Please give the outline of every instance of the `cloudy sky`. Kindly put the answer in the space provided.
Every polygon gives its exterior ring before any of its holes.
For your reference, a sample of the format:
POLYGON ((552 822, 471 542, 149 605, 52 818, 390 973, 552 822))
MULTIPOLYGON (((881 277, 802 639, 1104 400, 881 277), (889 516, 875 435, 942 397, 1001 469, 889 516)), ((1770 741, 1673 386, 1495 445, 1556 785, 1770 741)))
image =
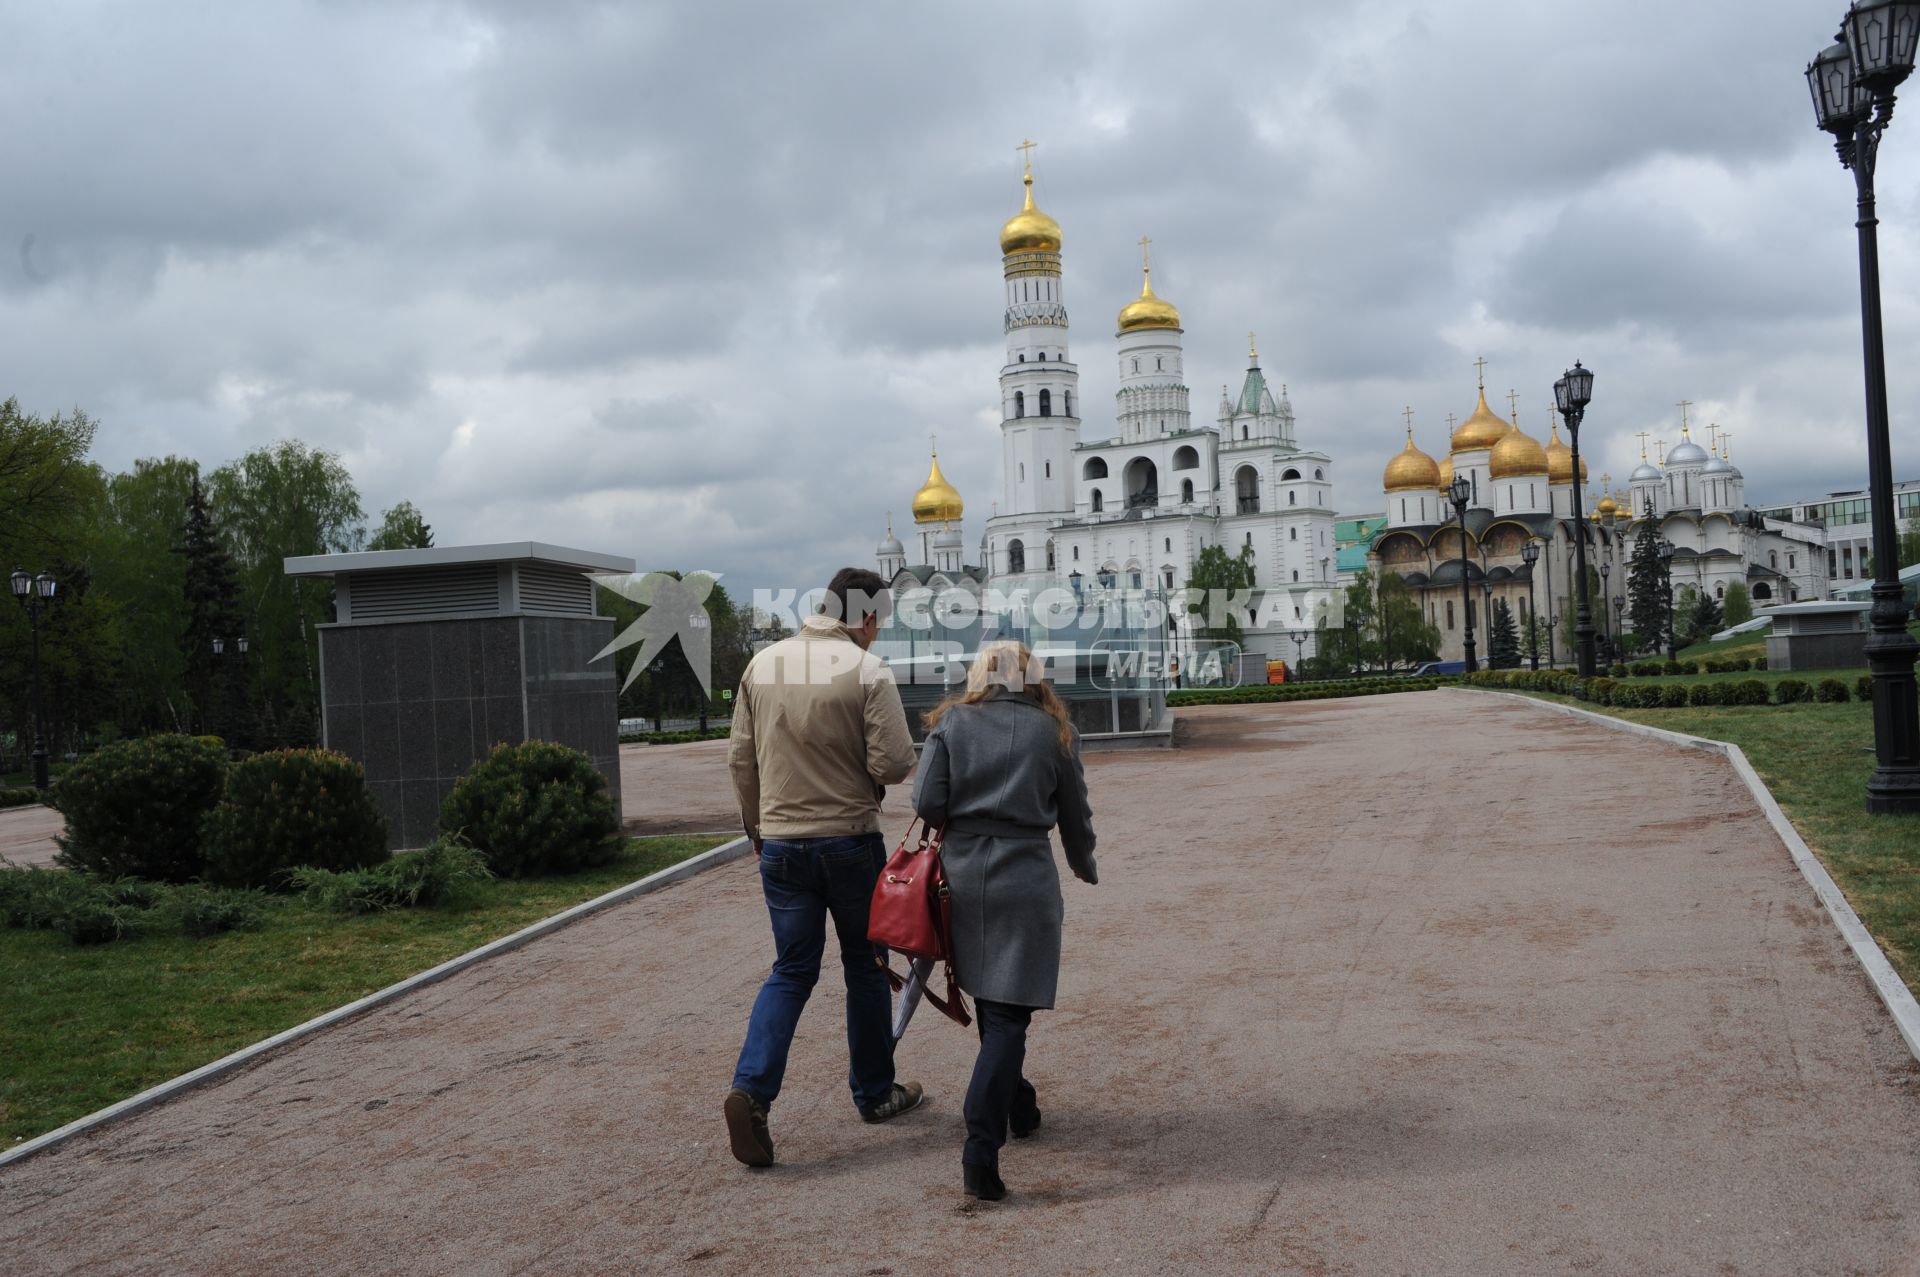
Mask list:
MULTIPOLYGON (((1209 419, 1222 382, 1239 383, 1250 329, 1272 379, 1289 384, 1302 442, 1331 452, 1343 511, 1378 509, 1380 472, 1411 404, 1418 441, 1437 452, 1447 415, 1471 412, 1479 356, 1496 406, 1516 387, 1523 426, 1545 433, 1553 378, 1577 357, 1599 374, 1586 432, 1594 476, 1631 470, 1642 430, 1676 439, 1680 399, 1727 429, 1756 504, 1865 484, 1851 182, 1813 126, 1801 68, 1829 38, 1844 1, 1674 5, 1670 0, 1156 4, 400 3, 95 4, 0 8, 0 391, 43 413, 80 405, 102 421, 97 453, 109 466, 173 452, 213 464, 288 435, 341 454, 372 512, 405 497, 421 505, 441 542, 536 538, 726 572, 729 585, 808 584, 841 562, 869 562, 890 508, 901 525, 937 431, 945 470, 967 497, 970 546, 999 489, 996 375, 1003 352, 997 227, 1019 207, 1018 141, 1034 137, 1038 199, 1065 228, 1066 292, 1090 438, 1112 427, 1113 313, 1137 291, 1137 238, 1153 236, 1158 289, 1182 308, 1194 405, 1209 419)), ((1909 111, 1882 148, 1880 202, 1896 472, 1918 478, 1920 110, 1909 111)))

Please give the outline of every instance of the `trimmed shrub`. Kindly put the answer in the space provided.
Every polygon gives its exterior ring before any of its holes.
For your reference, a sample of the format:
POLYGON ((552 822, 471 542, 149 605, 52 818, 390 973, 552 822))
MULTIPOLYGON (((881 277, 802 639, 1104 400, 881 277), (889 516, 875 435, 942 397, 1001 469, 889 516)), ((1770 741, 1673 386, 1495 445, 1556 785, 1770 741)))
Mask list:
POLYGON ((1753 662, 1751 658, 1742 657, 1737 659, 1732 662, 1733 669, 1737 672, 1745 672, 1753 669, 1753 662))
POLYGON ((1692 706, 1707 706, 1726 704, 1726 692, 1731 685, 1724 683, 1698 683, 1688 688, 1688 704, 1692 706))
POLYGON ((220 799, 226 766, 224 750, 184 735, 166 734, 112 744, 79 761, 53 787, 53 804, 65 817, 65 831, 55 838, 59 845, 58 862, 65 867, 108 878, 128 876, 182 883, 200 874, 204 866, 200 837, 201 822, 220 799))
POLYGON ((1753 659, 1752 664, 1752 669, 1756 671, 1766 671, 1768 668, 1768 662, 1766 657, 1762 656, 1753 659))
POLYGON ((1686 707, 1689 702, 1689 689, 1683 685, 1667 685, 1658 689, 1661 697, 1660 702, 1661 707, 1666 708, 1686 707))
POLYGON ((1610 668, 1609 673, 1613 678, 1618 679, 1624 678, 1628 676, 1628 668, 1626 664, 1622 663, 1615 663, 1610 668))
POLYGON ((1587 681, 1585 692, 1587 699, 1602 705, 1610 704, 1610 698, 1617 685, 1615 678, 1598 676, 1587 681))
POLYGON ((187 935, 202 938, 257 925, 261 918, 265 902, 261 895, 255 891, 215 888, 194 885, 178 889, 169 907, 176 925, 187 935))
POLYGON ((1822 703, 1843 703, 1849 701, 1850 697, 1846 686, 1840 679, 1833 677, 1824 677, 1816 684, 1815 699, 1822 703))
POLYGON ((290 871, 299 865, 341 870, 365 868, 386 859, 386 823, 367 790, 363 769, 343 754, 323 749, 288 749, 257 755, 231 767, 222 801, 206 817, 204 835, 208 878, 222 885, 285 889, 290 871))
POLYGON ((461 835, 482 853, 491 871, 505 877, 573 871, 610 862, 621 846, 618 823, 605 779, 584 753, 555 743, 535 740, 513 745, 499 745, 456 784, 441 806, 441 828, 461 835))
POLYGON ((1769 689, 1765 682, 1755 679, 1751 679, 1724 684, 1727 690, 1725 703, 1731 705, 1758 705, 1763 706, 1769 703, 1769 689))
POLYGON ((443 835, 426 848, 398 854, 371 869, 340 872, 304 867, 292 871, 293 884, 310 902, 334 912, 357 914, 400 908, 434 906, 456 898, 469 887, 493 876, 480 853, 457 835, 443 835))
POLYGON ((1859 701, 1871 703, 1872 699, 1872 688, 1873 680, 1871 674, 1857 676, 1853 693, 1859 701))
POLYGON ((29 786, 24 787, 16 787, 0 788, 0 809, 37 804, 40 800, 40 795, 38 791, 29 786))
POLYGON ((1812 689, 1805 681, 1791 678, 1780 681, 1774 688, 1774 698, 1778 704, 1802 703, 1812 700, 1812 689))

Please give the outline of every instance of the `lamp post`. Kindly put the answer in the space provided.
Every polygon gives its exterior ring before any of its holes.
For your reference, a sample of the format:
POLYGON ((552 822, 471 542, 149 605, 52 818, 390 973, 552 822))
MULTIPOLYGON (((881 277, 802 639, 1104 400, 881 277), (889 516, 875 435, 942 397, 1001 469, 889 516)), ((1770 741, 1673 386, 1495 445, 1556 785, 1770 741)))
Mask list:
POLYGON ((1671 567, 1676 548, 1671 541, 1663 539, 1659 544, 1658 551, 1662 573, 1662 590, 1665 601, 1665 632, 1668 662, 1677 661, 1677 650, 1675 638, 1675 605, 1672 588, 1671 567))
POLYGON ((1805 71, 1820 128, 1832 134, 1840 161, 1855 177, 1872 546, 1875 579, 1871 591, 1871 631, 1865 646, 1872 677, 1877 766, 1866 784, 1868 812, 1920 812, 1920 698, 1916 697, 1914 662, 1920 647, 1906 629, 1907 611, 1899 579, 1880 297, 1874 181, 1878 145, 1893 113, 1896 89, 1913 70, 1920 33, 1920 0, 1853 0, 1836 43, 1819 54, 1805 71))
POLYGON ((1594 674, 1595 658, 1594 630, 1586 574, 1585 529, 1581 508, 1581 484, 1579 449, 1579 427, 1592 393, 1593 373, 1577 361, 1574 368, 1566 372, 1554 385, 1557 406, 1569 427, 1571 468, 1572 527, 1576 562, 1576 592, 1575 641, 1577 645, 1577 670, 1582 677, 1590 677, 1594 674))
POLYGON ((1538 538, 1526 541, 1521 550, 1522 558, 1528 570, 1528 636, 1530 669, 1536 672, 1539 668, 1539 657, 1538 642, 1539 626, 1535 597, 1534 568, 1542 554, 1538 538))
POLYGON ((51 601, 57 592, 57 581, 52 575, 43 571, 37 576, 29 576, 23 569, 16 569, 9 578, 12 591, 28 610, 32 640, 32 687, 31 696, 34 725, 34 737, 31 755, 34 788, 44 794, 49 788, 48 755, 45 736, 40 667, 40 648, 38 634, 38 615, 42 600, 51 601))
MULTIPOLYGON (((1602 579, 1601 602, 1601 615, 1603 627, 1607 621, 1606 599, 1611 567, 1611 563, 1603 559, 1598 569, 1602 579)), ((1612 655, 1612 636, 1610 631, 1603 635, 1600 644, 1602 658, 1609 663, 1614 659, 1612 655)))
POLYGON ((666 667, 665 659, 656 659, 649 665, 650 681, 653 694, 654 708, 654 729, 656 733, 663 731, 662 704, 662 691, 660 682, 666 667))
MULTIPOLYGON (((1615 594, 1612 600, 1614 611, 1614 632, 1617 636, 1621 634, 1622 612, 1626 601, 1624 594, 1615 594)), ((1625 653, 1621 652, 1615 659, 1620 660, 1625 659, 1625 653)), ((1616 638, 1616 645, 1620 640, 1616 638)))
POLYGON ((1304 631, 1296 630, 1290 632, 1290 636, 1296 645, 1296 667, 1301 673, 1302 681, 1306 681, 1305 675, 1303 653, 1308 634, 1304 631))
POLYGON ((1467 536, 1465 515, 1472 492, 1472 485, 1465 475, 1455 475, 1446 495, 1455 508, 1460 530, 1460 562, 1462 575, 1461 590, 1463 613, 1463 641, 1464 671, 1469 674, 1476 671, 1475 647, 1472 617, 1470 584, 1468 578, 1467 536))

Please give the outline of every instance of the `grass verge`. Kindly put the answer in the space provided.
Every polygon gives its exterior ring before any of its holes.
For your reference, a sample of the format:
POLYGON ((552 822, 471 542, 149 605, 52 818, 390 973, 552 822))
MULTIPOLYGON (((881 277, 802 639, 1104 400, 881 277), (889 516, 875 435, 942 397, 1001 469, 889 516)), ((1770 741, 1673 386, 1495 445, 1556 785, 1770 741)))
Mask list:
POLYGON ((79 948, 52 931, 0 930, 0 1146, 45 1132, 573 906, 725 842, 728 836, 698 835, 628 840, 620 856, 607 866, 565 877, 488 881, 455 905, 343 917, 294 898, 275 898, 257 928, 201 939, 165 934, 79 948))
POLYGON ((1875 764, 1871 704, 1862 703, 1656 709, 1614 709, 1547 694, 1521 693, 1660 728, 1738 744, 1794 826, 1827 869, 1909 988, 1920 996, 1920 815, 1871 816, 1864 810, 1865 786, 1875 764))

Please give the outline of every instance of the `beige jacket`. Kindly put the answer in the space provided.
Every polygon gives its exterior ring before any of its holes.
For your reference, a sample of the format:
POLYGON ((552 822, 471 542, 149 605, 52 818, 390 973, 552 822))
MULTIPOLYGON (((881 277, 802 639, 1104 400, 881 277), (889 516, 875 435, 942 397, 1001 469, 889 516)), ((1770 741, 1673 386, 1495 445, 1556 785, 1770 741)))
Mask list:
POLYGON ((729 765, 746 832, 753 840, 835 836, 878 831, 878 809, 884 786, 903 780, 914 768, 915 756, 905 714, 890 668, 880 658, 862 649, 838 621, 818 616, 807 618, 799 632, 755 654, 744 674, 732 718, 729 765))

